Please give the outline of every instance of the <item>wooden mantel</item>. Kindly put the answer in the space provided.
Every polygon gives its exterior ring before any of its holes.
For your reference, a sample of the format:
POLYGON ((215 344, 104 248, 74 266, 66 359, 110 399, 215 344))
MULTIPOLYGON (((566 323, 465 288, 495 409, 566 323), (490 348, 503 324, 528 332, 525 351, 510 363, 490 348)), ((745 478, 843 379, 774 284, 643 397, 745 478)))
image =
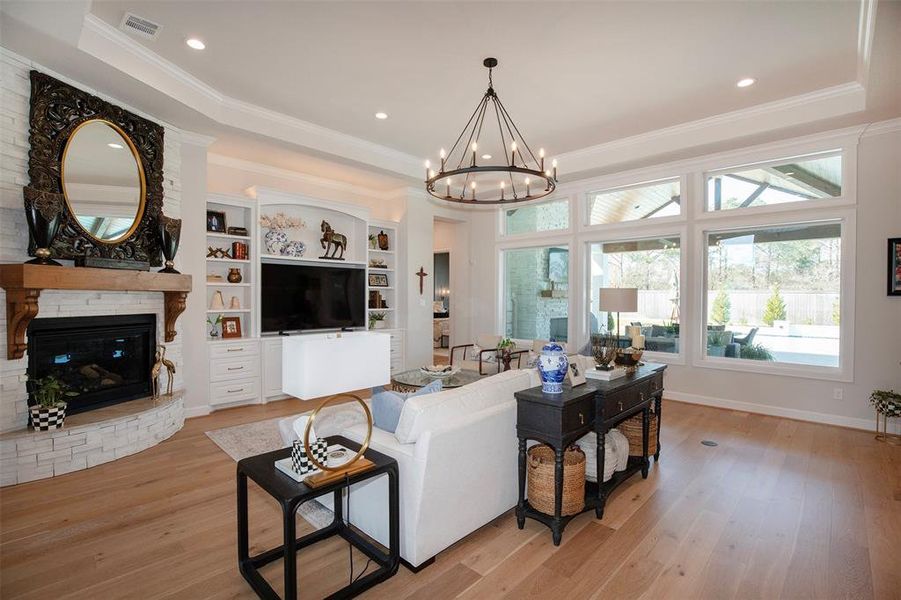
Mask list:
POLYGON ((7 354, 9 360, 22 358, 27 348, 25 337, 29 322, 38 315, 40 292, 45 289, 91 291, 140 291, 163 292, 165 300, 165 341, 170 342, 176 337, 175 322, 186 307, 186 298, 192 287, 192 279, 189 275, 130 270, 120 270, 22 264, 0 264, 0 287, 6 290, 7 354))

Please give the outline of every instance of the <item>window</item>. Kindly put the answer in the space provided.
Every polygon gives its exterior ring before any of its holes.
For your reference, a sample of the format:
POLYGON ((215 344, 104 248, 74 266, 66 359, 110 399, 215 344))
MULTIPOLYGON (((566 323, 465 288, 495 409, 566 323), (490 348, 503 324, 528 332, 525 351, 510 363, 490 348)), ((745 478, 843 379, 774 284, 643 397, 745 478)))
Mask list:
POLYGON ((841 225, 837 222, 771 226, 746 230, 707 233, 706 356, 832 367, 839 367, 841 225))
POLYGON ((508 209, 504 211, 505 229, 505 235, 511 235, 569 229, 569 200, 557 200, 540 204, 508 209))
POLYGON ((740 170, 711 174, 707 176, 707 211, 728 210, 808 201, 842 196, 842 156, 836 153, 824 156, 806 157, 788 161, 746 167, 740 170))
POLYGON ((568 329, 568 285, 569 253, 566 246, 551 246, 547 247, 504 250, 504 291, 505 333, 507 337, 530 340, 539 339, 554 339, 566 342, 568 329))
POLYGON ((589 225, 597 225, 680 215, 681 207, 680 184, 678 179, 668 181, 646 184, 599 192, 588 193, 589 217, 589 225))
POLYGON ((589 298, 590 296, 589 329, 590 334, 615 330, 616 315, 599 311, 599 289, 603 287, 625 287, 638 289, 638 311, 634 313, 621 313, 620 334, 624 333, 627 325, 640 326, 647 350, 660 352, 679 353, 679 310, 681 250, 679 236, 631 241, 595 243, 589 245, 590 265, 589 298))

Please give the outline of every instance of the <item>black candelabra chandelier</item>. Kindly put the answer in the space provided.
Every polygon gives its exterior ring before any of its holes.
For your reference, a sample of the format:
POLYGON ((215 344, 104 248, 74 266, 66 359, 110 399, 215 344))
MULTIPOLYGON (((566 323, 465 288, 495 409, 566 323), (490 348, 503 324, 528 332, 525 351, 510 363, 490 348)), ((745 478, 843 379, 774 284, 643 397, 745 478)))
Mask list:
POLYGON ((542 147, 535 156, 493 88, 492 71, 499 62, 494 58, 485 58, 482 64, 489 69, 489 87, 448 153, 441 149, 438 173, 433 170, 430 161, 426 161, 426 190, 433 196, 439 199, 456 203, 486 205, 524 202, 548 196, 555 190, 557 177, 557 161, 553 160, 547 169, 545 163, 545 153, 542 147), (500 145, 499 161, 494 164, 480 164, 478 159, 489 160, 496 157, 484 151, 492 149, 479 146, 487 115, 488 121, 486 132, 496 126, 500 137, 493 147, 500 145))

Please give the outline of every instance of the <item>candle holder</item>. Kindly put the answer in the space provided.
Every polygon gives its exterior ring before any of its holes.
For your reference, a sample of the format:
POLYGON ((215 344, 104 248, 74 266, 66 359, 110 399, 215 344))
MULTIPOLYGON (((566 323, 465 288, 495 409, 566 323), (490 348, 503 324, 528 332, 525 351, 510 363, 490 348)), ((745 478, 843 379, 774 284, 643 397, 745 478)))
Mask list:
POLYGON ((180 243, 181 219, 176 219, 162 215, 159 217, 159 226, 158 230, 163 254, 165 259, 164 268, 158 272, 165 273, 179 274, 180 272, 174 269, 174 260, 180 243))

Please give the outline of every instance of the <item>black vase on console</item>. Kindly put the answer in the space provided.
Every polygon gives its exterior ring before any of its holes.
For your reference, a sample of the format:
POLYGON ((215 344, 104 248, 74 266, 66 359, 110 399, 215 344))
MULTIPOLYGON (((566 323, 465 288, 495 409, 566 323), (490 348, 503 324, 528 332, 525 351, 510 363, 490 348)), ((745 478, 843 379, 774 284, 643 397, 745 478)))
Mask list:
POLYGON ((42 191, 27 186, 23 188, 25 212, 30 235, 35 247, 34 254, 35 258, 25 264, 51 265, 60 266, 58 262, 51 259, 51 245, 59 230, 62 220, 62 206, 63 198, 62 194, 42 191))
POLYGON ((165 267, 158 272, 165 273, 179 274, 180 272, 174 269, 174 261, 179 245, 182 220, 161 215, 159 219, 159 227, 158 231, 163 255, 165 259, 165 267))

